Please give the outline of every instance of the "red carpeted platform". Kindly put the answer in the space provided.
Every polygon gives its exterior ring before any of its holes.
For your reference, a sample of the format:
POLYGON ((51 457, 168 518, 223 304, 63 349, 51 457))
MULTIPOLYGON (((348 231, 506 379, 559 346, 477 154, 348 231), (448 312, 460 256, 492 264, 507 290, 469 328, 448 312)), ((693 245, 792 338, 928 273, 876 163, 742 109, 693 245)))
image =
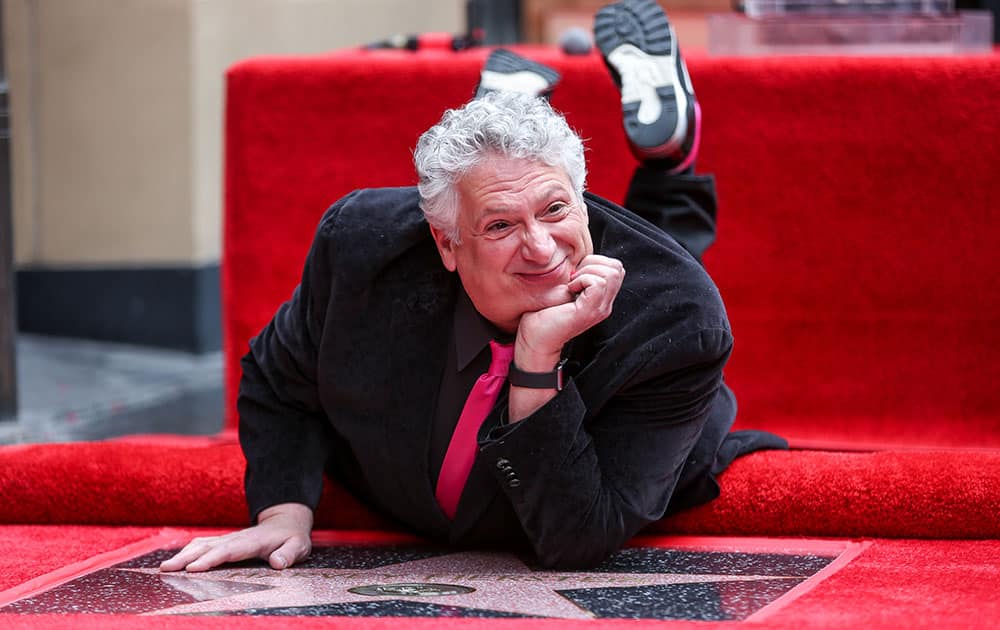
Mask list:
MULTIPOLYGON (((958 58, 854 59, 688 59, 706 120, 699 170, 716 173, 720 196, 720 236, 706 261, 726 300, 738 345, 726 375, 740 402, 739 427, 768 429, 788 436, 800 450, 756 454, 739 460, 721 477, 722 495, 717 501, 658 523, 648 533, 658 535, 810 537, 871 542, 859 556, 776 614, 747 624, 774 627, 986 627, 998 619, 1000 523, 1000 369, 992 358, 1000 344, 1000 282, 998 210, 1000 55, 958 58)), ((347 52, 311 57, 253 59, 232 68, 228 80, 224 281, 225 347, 230 402, 234 398, 238 359, 249 340, 293 289, 317 219, 331 202, 356 187, 412 184, 411 150, 419 133, 470 95, 487 51, 347 52)), ((0 447, 0 538, 8 552, 0 560, 0 590, 13 589, 61 567, 140 542, 165 527, 242 527, 242 461, 232 433, 213 439, 154 438, 85 444, 0 447)), ((591 190, 620 201, 633 164, 619 129, 616 95, 599 58, 528 48, 525 53, 560 69, 565 78, 552 100, 588 141, 591 190)), ((390 530, 395 528, 336 487, 327 487, 317 525, 338 530, 390 530)), ((133 627, 135 617, 1 615, 0 625, 40 627, 133 627)), ((561 620, 450 619, 453 627, 562 626, 580 623, 561 620)), ((231 627, 231 618, 143 619, 148 626, 231 627)), ((599 626, 715 626, 717 622, 603 621, 599 626)), ((400 624, 399 620, 339 618, 337 626, 373 628, 400 624)), ((283 618, 281 624, 309 628, 329 620, 283 618)), ((441 619, 409 619, 405 627, 441 627, 441 619)), ((274 625, 274 619, 240 618, 239 626, 274 625)), ((236 426, 232 404, 226 421, 236 426)))
MULTIPOLYGON (((1000 55, 956 58, 857 59, 688 59, 704 115, 703 145, 697 169, 716 174, 720 199, 719 239, 705 259, 725 298, 737 344, 726 375, 740 402, 739 426, 773 429, 807 446, 999 447, 1000 439, 1000 366, 984 357, 984 349, 1000 348, 1000 266, 995 253, 1000 227, 995 217, 1000 146, 994 104, 1000 100, 1000 55)), ((229 77, 225 294, 227 352, 235 357, 296 285, 316 221, 329 204, 356 187, 414 184, 410 155, 417 137, 448 108, 468 99, 487 51, 341 53, 326 57, 255 59, 234 67, 229 77)), ((620 201, 635 163, 622 136, 616 92, 598 55, 571 58, 549 49, 528 50, 535 58, 558 68, 565 77, 551 100, 588 142, 589 189, 620 201)), ((232 393, 239 372, 232 361, 227 379, 232 393)))

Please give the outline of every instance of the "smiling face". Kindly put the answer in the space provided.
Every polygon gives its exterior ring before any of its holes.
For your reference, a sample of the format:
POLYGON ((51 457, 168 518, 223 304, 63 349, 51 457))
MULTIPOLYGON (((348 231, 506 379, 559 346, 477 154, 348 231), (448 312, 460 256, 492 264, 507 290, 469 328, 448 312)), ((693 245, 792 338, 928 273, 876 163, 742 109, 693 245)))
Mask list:
POLYGON ((593 252, 586 207, 576 194, 565 170, 534 161, 490 156, 468 171, 456 185, 458 208, 457 226, 461 242, 456 244, 437 228, 431 229, 445 268, 458 272, 465 290, 478 311, 501 330, 515 332, 522 315, 567 302, 572 298, 566 286, 579 262, 593 252))

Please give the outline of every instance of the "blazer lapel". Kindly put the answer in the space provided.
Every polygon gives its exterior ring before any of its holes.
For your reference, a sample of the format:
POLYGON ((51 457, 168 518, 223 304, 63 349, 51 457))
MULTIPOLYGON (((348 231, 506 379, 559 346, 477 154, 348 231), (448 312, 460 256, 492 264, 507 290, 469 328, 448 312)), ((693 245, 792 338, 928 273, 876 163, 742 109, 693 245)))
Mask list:
POLYGON ((442 269, 399 283, 393 303, 390 326, 391 336, 384 342, 390 346, 388 373, 394 381, 392 390, 396 393, 386 407, 384 444, 389 457, 387 467, 395 477, 394 485, 397 489, 395 510, 406 514, 407 519, 425 530, 443 532, 448 528, 448 521, 438 507, 430 481, 429 454, 431 431, 442 374, 445 364, 457 283, 454 275, 442 269))

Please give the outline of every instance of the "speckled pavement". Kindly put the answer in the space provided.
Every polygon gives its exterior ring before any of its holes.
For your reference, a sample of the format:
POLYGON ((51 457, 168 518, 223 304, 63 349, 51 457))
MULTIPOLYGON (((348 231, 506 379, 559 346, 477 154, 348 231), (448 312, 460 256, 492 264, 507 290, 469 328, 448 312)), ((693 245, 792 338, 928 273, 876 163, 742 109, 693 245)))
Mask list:
POLYGON ((422 617, 703 620, 708 621, 737 621, 758 619, 794 599, 850 560, 860 550, 857 544, 841 541, 769 541, 762 539, 690 538, 646 538, 619 552, 593 570, 544 570, 511 553, 446 549, 413 542, 387 544, 337 542, 336 533, 318 533, 313 555, 304 563, 279 572, 261 563, 240 563, 201 573, 161 573, 157 567, 175 548, 158 548, 129 559, 113 558, 105 568, 88 568, 68 581, 54 580, 50 587, 38 586, 34 592, 0 595, 0 613, 35 614, 89 614, 422 617))
POLYGON ((166 433, 204 435, 217 433, 223 426, 222 352, 199 354, 111 343, 21 334, 17 341, 17 363, 19 411, 15 420, 0 422, 0 443, 45 442, 92 440, 139 433, 166 433))

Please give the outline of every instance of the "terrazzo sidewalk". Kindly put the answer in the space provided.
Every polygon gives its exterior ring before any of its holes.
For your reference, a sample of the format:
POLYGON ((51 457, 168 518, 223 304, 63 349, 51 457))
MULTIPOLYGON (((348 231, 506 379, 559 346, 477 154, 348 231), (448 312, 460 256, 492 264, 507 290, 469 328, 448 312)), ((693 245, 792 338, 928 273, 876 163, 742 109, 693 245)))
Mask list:
POLYGON ((94 440, 140 433, 162 433, 205 435, 217 433, 223 426, 223 381, 221 352, 199 354, 111 343, 21 334, 17 339, 18 414, 15 420, 0 422, 0 444, 94 440))

